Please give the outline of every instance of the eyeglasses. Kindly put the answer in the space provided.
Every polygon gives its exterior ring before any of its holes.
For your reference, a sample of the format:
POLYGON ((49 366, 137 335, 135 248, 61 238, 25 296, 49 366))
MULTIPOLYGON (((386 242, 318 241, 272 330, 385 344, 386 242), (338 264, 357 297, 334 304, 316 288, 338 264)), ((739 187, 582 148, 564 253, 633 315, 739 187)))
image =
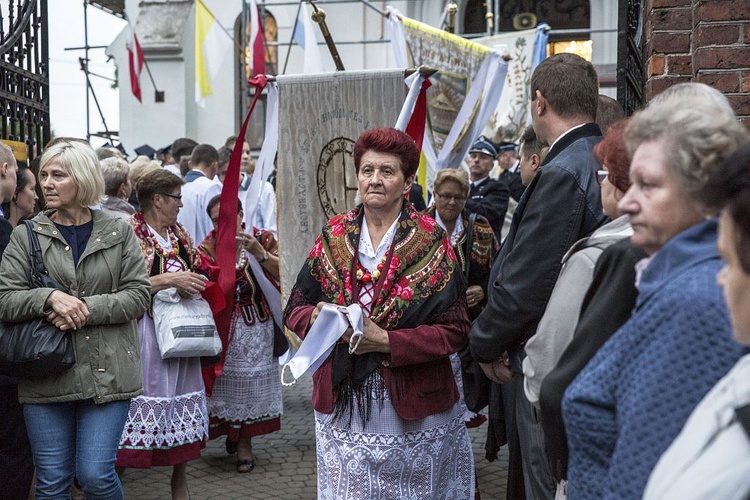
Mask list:
POLYGON ((435 193, 436 196, 447 201, 451 201, 452 200, 458 202, 462 202, 466 201, 467 197, 465 196, 450 196, 437 193, 435 193))
POLYGON ((599 184, 602 184, 604 180, 608 177, 609 173, 607 170, 598 170, 597 173, 597 180, 599 184))
POLYGON ((178 201, 181 201, 182 199, 182 195, 175 195, 167 193, 156 193, 158 194, 172 198, 178 201))

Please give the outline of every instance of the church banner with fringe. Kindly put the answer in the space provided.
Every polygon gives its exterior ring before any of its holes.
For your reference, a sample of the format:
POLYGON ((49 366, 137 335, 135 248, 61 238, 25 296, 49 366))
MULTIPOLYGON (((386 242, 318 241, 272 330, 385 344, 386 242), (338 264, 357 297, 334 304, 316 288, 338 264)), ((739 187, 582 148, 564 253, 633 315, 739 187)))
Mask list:
POLYGON ((310 250, 326 221, 333 215, 347 211, 355 206, 357 194, 357 182, 353 157, 354 144, 361 133, 369 129, 386 126, 393 127, 397 120, 406 96, 406 89, 403 70, 350 71, 316 75, 291 75, 278 77, 279 101, 279 135, 277 185, 278 213, 278 230, 281 255, 282 301, 285 301, 310 250))

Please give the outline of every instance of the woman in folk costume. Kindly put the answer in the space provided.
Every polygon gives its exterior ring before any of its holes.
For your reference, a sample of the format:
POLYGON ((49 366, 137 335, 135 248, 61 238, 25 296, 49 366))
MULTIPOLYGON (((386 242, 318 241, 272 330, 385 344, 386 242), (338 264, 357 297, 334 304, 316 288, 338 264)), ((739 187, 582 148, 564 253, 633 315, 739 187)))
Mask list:
POLYGON ((404 196, 408 193, 419 162, 419 151, 410 136, 389 127, 365 131, 355 144, 354 159, 362 205, 329 220, 300 272, 287 304, 284 323, 303 339, 326 303, 361 306, 364 318, 363 336, 350 355, 351 329, 345 333, 330 355, 313 376, 313 405, 315 409, 319 498, 437 498, 466 499, 474 497, 474 463, 470 440, 463 420, 464 413, 449 356, 465 346, 470 325, 467 315, 464 280, 448 238, 432 217, 418 214, 404 196))
MULTIPOLYGON (((237 221, 238 257, 236 263, 236 291, 229 335, 223 353, 223 373, 214 380, 208 403, 210 418, 210 440, 226 434, 226 449, 229 454, 237 452, 236 472, 249 473, 255 465, 251 441, 253 437, 271 433, 280 429, 283 406, 278 362, 274 355, 274 322, 268 300, 252 270, 248 258, 255 258, 263 269, 267 280, 278 289, 279 267, 278 244, 270 231, 253 228, 253 235, 244 232, 243 210, 240 202, 237 221)), ((219 267, 217 263, 216 234, 220 208, 220 194, 208 202, 207 211, 215 227, 199 247, 202 269, 212 281, 218 281, 219 267)), ((207 388, 212 384, 206 379, 207 388)))
POLYGON ((492 260, 498 248, 492 229, 486 218, 480 215, 473 216, 464 210, 470 188, 467 174, 463 170, 453 169, 444 169, 437 173, 433 186, 434 204, 426 211, 448 234, 452 245, 458 257, 459 265, 464 272, 468 271, 466 296, 470 319, 474 319, 479 313, 486 302, 486 293, 492 260), (469 228, 471 228, 471 249, 466 248, 469 228))
MULTIPOLYGON (((209 421, 199 357, 161 359, 156 337, 154 320, 149 312, 138 320, 144 389, 143 394, 132 400, 122 437, 117 462, 118 467, 148 468, 152 466, 173 466, 171 485, 173 499, 189 499, 186 472, 187 462, 200 457, 208 433, 209 421)), ((182 205, 180 192, 183 180, 170 172, 160 169, 144 175, 139 181, 136 190, 141 210, 133 215, 130 220, 141 246, 146 268, 151 276, 151 295, 173 286, 183 298, 200 294, 205 288, 205 278, 194 271, 200 261, 190 236, 181 224, 177 223, 177 215, 182 205)))

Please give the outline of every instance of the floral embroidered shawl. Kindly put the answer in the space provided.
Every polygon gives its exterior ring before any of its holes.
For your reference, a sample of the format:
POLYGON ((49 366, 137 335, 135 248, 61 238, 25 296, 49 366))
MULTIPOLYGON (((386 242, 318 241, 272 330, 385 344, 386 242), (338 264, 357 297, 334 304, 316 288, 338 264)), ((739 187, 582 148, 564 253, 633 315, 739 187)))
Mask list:
MULTIPOLYGON (((466 247, 470 214, 465 209, 461 214, 464 230, 454 247, 459 265, 462 270, 466 269, 467 256, 470 258, 469 274, 467 282, 467 286, 479 285, 484 292, 485 298, 478 304, 469 309, 469 315, 472 320, 481 312, 487 301, 487 288, 493 259, 499 249, 492 228, 485 217, 477 215, 473 228, 472 247, 469 251, 466 247)), ((434 218, 436 209, 434 205, 427 209, 424 213, 434 218)))
MULTIPOLYGON (((154 265, 154 261, 157 256, 161 259, 161 256, 156 253, 155 248, 149 235, 149 230, 143 217, 143 213, 139 211, 134 214, 130 217, 129 221, 134 230, 135 234, 138 239, 145 261, 147 271, 151 274, 154 265)), ((195 248, 192 238, 186 229, 178 222, 174 225, 170 226, 170 230, 176 235, 181 254, 186 253, 189 257, 188 263, 191 270, 197 268, 200 262, 199 256, 195 248)))
MULTIPOLYGON (((251 325, 257 320, 265 323, 271 316, 271 309, 248 263, 243 269, 236 271, 237 283, 237 290, 235 296, 235 307, 241 314, 246 324, 251 325)), ((211 281, 218 281, 219 268, 216 262, 216 245, 215 230, 212 230, 203 242, 199 245, 198 250, 201 260, 200 269, 207 274, 211 281)), ((278 244, 271 232, 253 227, 253 234, 260 242, 264 249, 270 253, 278 255, 278 244)), ((278 290, 279 284, 270 273, 264 272, 265 276, 278 290)))
MULTIPOLYGON (((453 249, 445 233, 431 216, 417 213, 410 202, 404 201, 394 237, 393 254, 380 295, 374 298, 370 319, 385 330, 415 328, 424 324, 446 324, 456 317, 456 308, 465 307, 465 283, 453 249)), ((321 301, 343 305, 354 304, 351 272, 357 251, 364 214, 364 208, 360 205, 353 210, 330 219, 317 239, 299 275, 286 306, 286 313, 301 305, 315 305, 321 301)), ((386 355, 381 353, 371 353, 363 355, 349 355, 347 344, 338 344, 333 353, 333 387, 337 394, 337 412, 340 404, 350 404, 352 391, 367 394, 367 390, 357 391, 372 372, 380 366, 386 355)))

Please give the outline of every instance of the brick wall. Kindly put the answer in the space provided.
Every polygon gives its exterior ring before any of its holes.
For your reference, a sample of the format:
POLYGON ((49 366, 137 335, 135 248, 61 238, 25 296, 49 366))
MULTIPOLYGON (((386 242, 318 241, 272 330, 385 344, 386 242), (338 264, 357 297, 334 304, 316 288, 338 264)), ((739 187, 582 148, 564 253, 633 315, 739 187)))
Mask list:
POLYGON ((712 86, 725 93, 733 105, 738 116, 750 127, 750 0, 646 0, 645 52, 646 62, 646 94, 648 99, 675 83, 687 81, 698 81, 712 86))

